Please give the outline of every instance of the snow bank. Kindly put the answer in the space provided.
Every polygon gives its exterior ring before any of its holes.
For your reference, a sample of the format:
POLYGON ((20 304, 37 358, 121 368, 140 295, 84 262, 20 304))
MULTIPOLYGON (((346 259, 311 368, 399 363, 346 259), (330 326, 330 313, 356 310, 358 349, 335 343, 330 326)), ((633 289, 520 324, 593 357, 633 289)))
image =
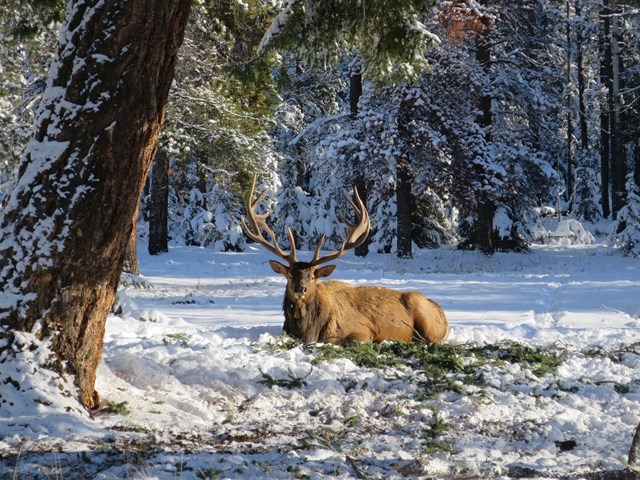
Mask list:
MULTIPOLYGON (((0 422, 0 477, 37 478, 235 478, 382 478, 483 476, 509 478, 535 475, 549 478, 622 468, 635 426, 640 422, 640 260, 621 257, 600 244, 583 245, 536 245, 529 254, 497 254, 492 257, 449 249, 419 251, 411 262, 373 253, 364 260, 349 255, 339 260, 335 276, 355 283, 419 290, 443 305, 452 326, 448 344, 453 347, 513 342, 555 353, 561 359, 556 371, 544 371, 508 359, 479 364, 470 375, 452 368, 441 390, 434 390, 433 377, 407 363, 380 369, 364 367, 346 358, 318 362, 319 350, 290 345, 281 337, 284 279, 272 275, 264 252, 218 253, 191 247, 172 248, 168 255, 139 258, 145 281, 126 284, 120 293, 118 314, 108 318, 103 361, 99 367, 97 388, 108 402, 125 407, 118 415, 103 412, 92 420, 51 397, 50 403, 0 422)), ((46 391, 51 385, 35 384, 33 389, 46 391)), ((13 387, 1 385, 3 399, 13 387)), ((565 232, 576 232, 574 224, 567 223, 565 232)))

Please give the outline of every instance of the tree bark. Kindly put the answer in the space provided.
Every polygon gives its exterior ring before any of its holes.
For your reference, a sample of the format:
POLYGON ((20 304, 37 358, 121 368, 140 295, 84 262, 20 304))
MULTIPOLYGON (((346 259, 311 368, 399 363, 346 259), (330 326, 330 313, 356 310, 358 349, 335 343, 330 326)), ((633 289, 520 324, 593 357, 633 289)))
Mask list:
POLYGON ((151 189, 149 207, 149 236, 148 251, 150 255, 156 255, 168 252, 168 201, 169 183, 168 178, 169 162, 167 156, 158 148, 151 173, 151 189))
POLYGON ((634 181, 636 185, 640 187, 640 142, 637 142, 634 148, 634 181))
MULTIPOLYGON (((601 111, 600 115, 601 163, 601 197, 603 217, 608 218, 611 212, 609 186, 610 178, 610 124, 609 105, 608 101, 603 99, 600 103, 600 107, 601 111)), ((600 70, 600 77, 602 85, 608 86, 608 80, 611 76, 611 67, 610 32, 610 11, 607 0, 601 8, 600 17, 602 28, 602 34, 599 39, 601 61, 600 70)))
POLYGON ((571 60, 572 54, 572 39, 571 26, 569 21, 571 12, 570 7, 570 2, 566 1, 566 14, 567 18, 566 29, 567 51, 567 76, 566 80, 567 100, 567 140, 566 151, 567 155, 566 164, 566 192, 565 199, 571 203, 574 194, 573 175, 573 120, 572 116, 573 100, 571 92, 572 76, 572 64, 571 60))
POLYGON ((640 449, 640 422, 635 431, 630 448, 628 456, 628 463, 629 467, 636 467, 638 456, 638 452, 640 449))
MULTIPOLYGON (((587 119, 585 101, 585 86, 586 82, 584 68, 583 44, 584 40, 582 31, 584 27, 581 25, 576 26, 576 61, 578 88, 579 117, 580 143, 582 150, 587 151, 589 144, 587 119)), ((575 5, 575 14, 580 20, 581 14, 581 9, 580 0, 576 0, 575 5)))
MULTIPOLYGON (((352 71, 350 75, 350 88, 349 92, 350 104, 350 115, 352 120, 356 120, 358 113, 358 103, 362 93, 362 80, 361 65, 358 63, 352 67, 352 71)), ((365 206, 367 205, 367 186, 366 184, 363 165, 357 164, 354 169, 356 173, 355 184, 361 198, 365 206)), ((364 257, 368 256, 370 239, 368 237, 363 243, 355 248, 354 252, 357 257, 364 257)))
POLYGON ((137 255, 137 232, 136 228, 137 220, 137 214, 135 214, 132 223, 132 228, 126 248, 125 253, 123 265, 123 272, 135 275, 139 275, 139 267, 137 255))
POLYGON ((492 255, 495 251, 493 222, 495 214, 495 206, 491 200, 482 195, 477 206, 478 211, 477 216, 477 242, 479 250, 486 255, 492 255))
MULTIPOLYGON (((102 354, 106 318, 113 303, 141 191, 155 151, 178 51, 189 14, 191 0, 71 0, 56 57, 51 69, 32 138, 21 158, 17 183, 10 194, 0 225, 0 281, 5 293, 0 299, 0 363, 21 361, 20 351, 47 346, 54 356, 36 367, 72 375, 78 388, 79 400, 88 408, 97 407, 99 400, 95 387, 96 370, 102 354), (43 341, 39 344, 25 344, 18 339, 17 331, 29 332, 43 341)), ((22 388, 17 379, 0 374, 0 382, 22 388)))
POLYGON ((358 68, 357 71, 351 73, 350 78, 350 89, 349 93, 350 97, 350 114, 352 119, 356 118, 358 114, 358 103, 360 98, 362 94, 362 73, 360 72, 360 68, 358 68))
MULTIPOLYGON (((622 84, 621 75, 622 69, 621 44, 619 24, 619 19, 614 16, 611 20, 609 42, 611 53, 611 66, 609 82, 610 143, 611 161, 612 199, 612 213, 614 220, 618 213, 626 205, 626 181, 627 171, 623 140, 622 112, 620 94, 622 84)), ((615 5, 615 1, 611 2, 615 5)))
MULTIPOLYGON (((478 198, 476 206, 476 229, 478 248, 485 254, 490 255, 495 252, 493 221, 495 214, 495 205, 486 192, 477 192, 478 198)), ((486 141, 491 141, 490 128, 493 122, 492 109, 491 110, 492 99, 491 95, 482 95, 479 102, 480 112, 477 118, 478 124, 483 128, 486 141)), ((476 59, 486 72, 488 72, 491 58, 491 53, 490 46, 486 38, 483 36, 478 40, 476 55, 476 59)))
POLYGON ((397 210, 396 214, 397 222, 397 256, 400 258, 412 258, 412 213, 413 209, 411 192, 412 180, 412 174, 410 164, 406 158, 399 158, 397 161, 397 179, 396 196, 397 210))

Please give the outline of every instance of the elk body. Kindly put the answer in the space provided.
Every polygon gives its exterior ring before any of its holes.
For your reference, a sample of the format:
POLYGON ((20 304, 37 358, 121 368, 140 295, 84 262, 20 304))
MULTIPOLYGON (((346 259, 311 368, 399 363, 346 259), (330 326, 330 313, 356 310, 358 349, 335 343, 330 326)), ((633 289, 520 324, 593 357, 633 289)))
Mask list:
POLYGON ((253 202, 255 178, 247 202, 247 220, 243 219, 242 225, 247 236, 284 260, 285 264, 270 259, 270 267, 277 273, 288 278, 283 305, 285 333, 308 344, 318 342, 340 344, 345 340, 372 341, 397 340, 402 341, 425 340, 436 343, 442 342, 448 332, 448 322, 441 307, 417 291, 399 291, 375 286, 353 286, 344 282, 333 280, 318 282, 319 279, 329 276, 335 269, 335 265, 322 265, 335 259, 364 242, 369 233, 370 225, 368 212, 355 189, 355 203, 350 201, 357 215, 356 223, 351 224, 341 217, 348 227, 346 238, 339 250, 319 256, 325 237, 321 237, 310 263, 298 261, 293 233, 288 229, 291 251, 287 254, 279 246, 274 233, 265 221, 270 212, 257 215, 256 208, 266 194, 266 189, 253 202), (264 237, 262 230, 268 234, 269 240, 264 237))

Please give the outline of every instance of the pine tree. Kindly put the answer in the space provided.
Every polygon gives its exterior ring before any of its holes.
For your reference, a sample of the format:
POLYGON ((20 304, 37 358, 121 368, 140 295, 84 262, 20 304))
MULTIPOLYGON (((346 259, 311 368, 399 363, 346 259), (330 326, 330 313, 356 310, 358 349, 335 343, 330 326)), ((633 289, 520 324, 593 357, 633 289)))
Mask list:
POLYGON ((617 229, 618 233, 613 236, 613 243, 621 249, 624 255, 635 257, 640 257, 640 188, 636 183, 632 175, 629 175, 626 186, 627 194, 627 203, 620 211, 617 218, 617 229))

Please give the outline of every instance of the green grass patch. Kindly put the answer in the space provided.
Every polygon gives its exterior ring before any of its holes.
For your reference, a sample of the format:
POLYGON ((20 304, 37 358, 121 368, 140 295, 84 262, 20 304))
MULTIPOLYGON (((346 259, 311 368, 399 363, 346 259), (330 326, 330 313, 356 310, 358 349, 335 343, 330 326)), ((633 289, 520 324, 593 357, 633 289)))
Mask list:
POLYGON ((432 440, 427 442, 425 446, 425 453, 430 455, 438 453, 451 453, 453 449, 451 445, 443 441, 439 440, 432 440))
POLYGON ((259 384, 263 384, 271 388, 275 386, 288 389, 301 388, 307 385, 306 378, 311 374, 312 370, 310 370, 308 374, 303 377, 298 377, 289 372, 288 378, 281 378, 277 379, 270 375, 264 372, 260 368, 260 372, 262 376, 262 380, 257 381, 259 384))
POLYGON ((559 354, 549 349, 538 346, 531 346, 512 341, 507 341, 499 344, 483 346, 480 350, 482 356, 495 359, 503 362, 519 364, 533 373, 538 376, 554 373, 559 365, 563 362, 566 356, 564 352, 559 354))
MULTIPOLYGON (((273 353, 279 353, 288 351, 302 346, 302 342, 287 335, 284 333, 275 337, 266 344, 266 349, 273 353)), ((255 342, 251 345, 257 349, 264 349, 259 343, 255 342)))
POLYGON ((115 414, 120 415, 127 415, 132 412, 128 406, 128 402, 124 401, 125 402, 109 402, 107 406, 103 411, 107 413, 115 414))
POLYGON ((423 374, 425 378, 422 385, 427 396, 449 391, 463 395, 467 394, 467 388, 472 386, 481 387, 486 385, 481 367, 499 368, 509 364, 517 364, 537 376, 554 373, 565 357, 564 352, 558 352, 550 348, 531 346, 512 341, 508 341, 480 346, 473 344, 445 344, 439 345, 422 342, 387 342, 381 343, 348 341, 339 346, 325 344, 312 347, 315 355, 314 364, 328 362, 343 358, 349 359, 358 366, 375 369, 399 368, 412 370, 423 374))
POLYGON ((163 338, 163 342, 165 345, 169 345, 173 343, 178 343, 183 347, 188 348, 189 346, 190 337, 183 333, 172 333, 167 335, 163 338))
POLYGON ((636 342, 628 345, 624 345, 617 349, 607 350, 599 346, 593 346, 582 350, 583 355, 596 358, 606 358, 615 363, 624 363, 627 358, 640 356, 640 342, 636 342))
POLYGON ((399 357, 389 350, 390 343, 385 343, 346 341, 342 345, 338 346, 330 344, 322 344, 314 346, 313 350, 316 354, 313 363, 318 364, 323 362, 332 361, 343 358, 347 358, 357 365, 362 367, 380 369, 397 366, 401 366, 403 363, 399 357))

